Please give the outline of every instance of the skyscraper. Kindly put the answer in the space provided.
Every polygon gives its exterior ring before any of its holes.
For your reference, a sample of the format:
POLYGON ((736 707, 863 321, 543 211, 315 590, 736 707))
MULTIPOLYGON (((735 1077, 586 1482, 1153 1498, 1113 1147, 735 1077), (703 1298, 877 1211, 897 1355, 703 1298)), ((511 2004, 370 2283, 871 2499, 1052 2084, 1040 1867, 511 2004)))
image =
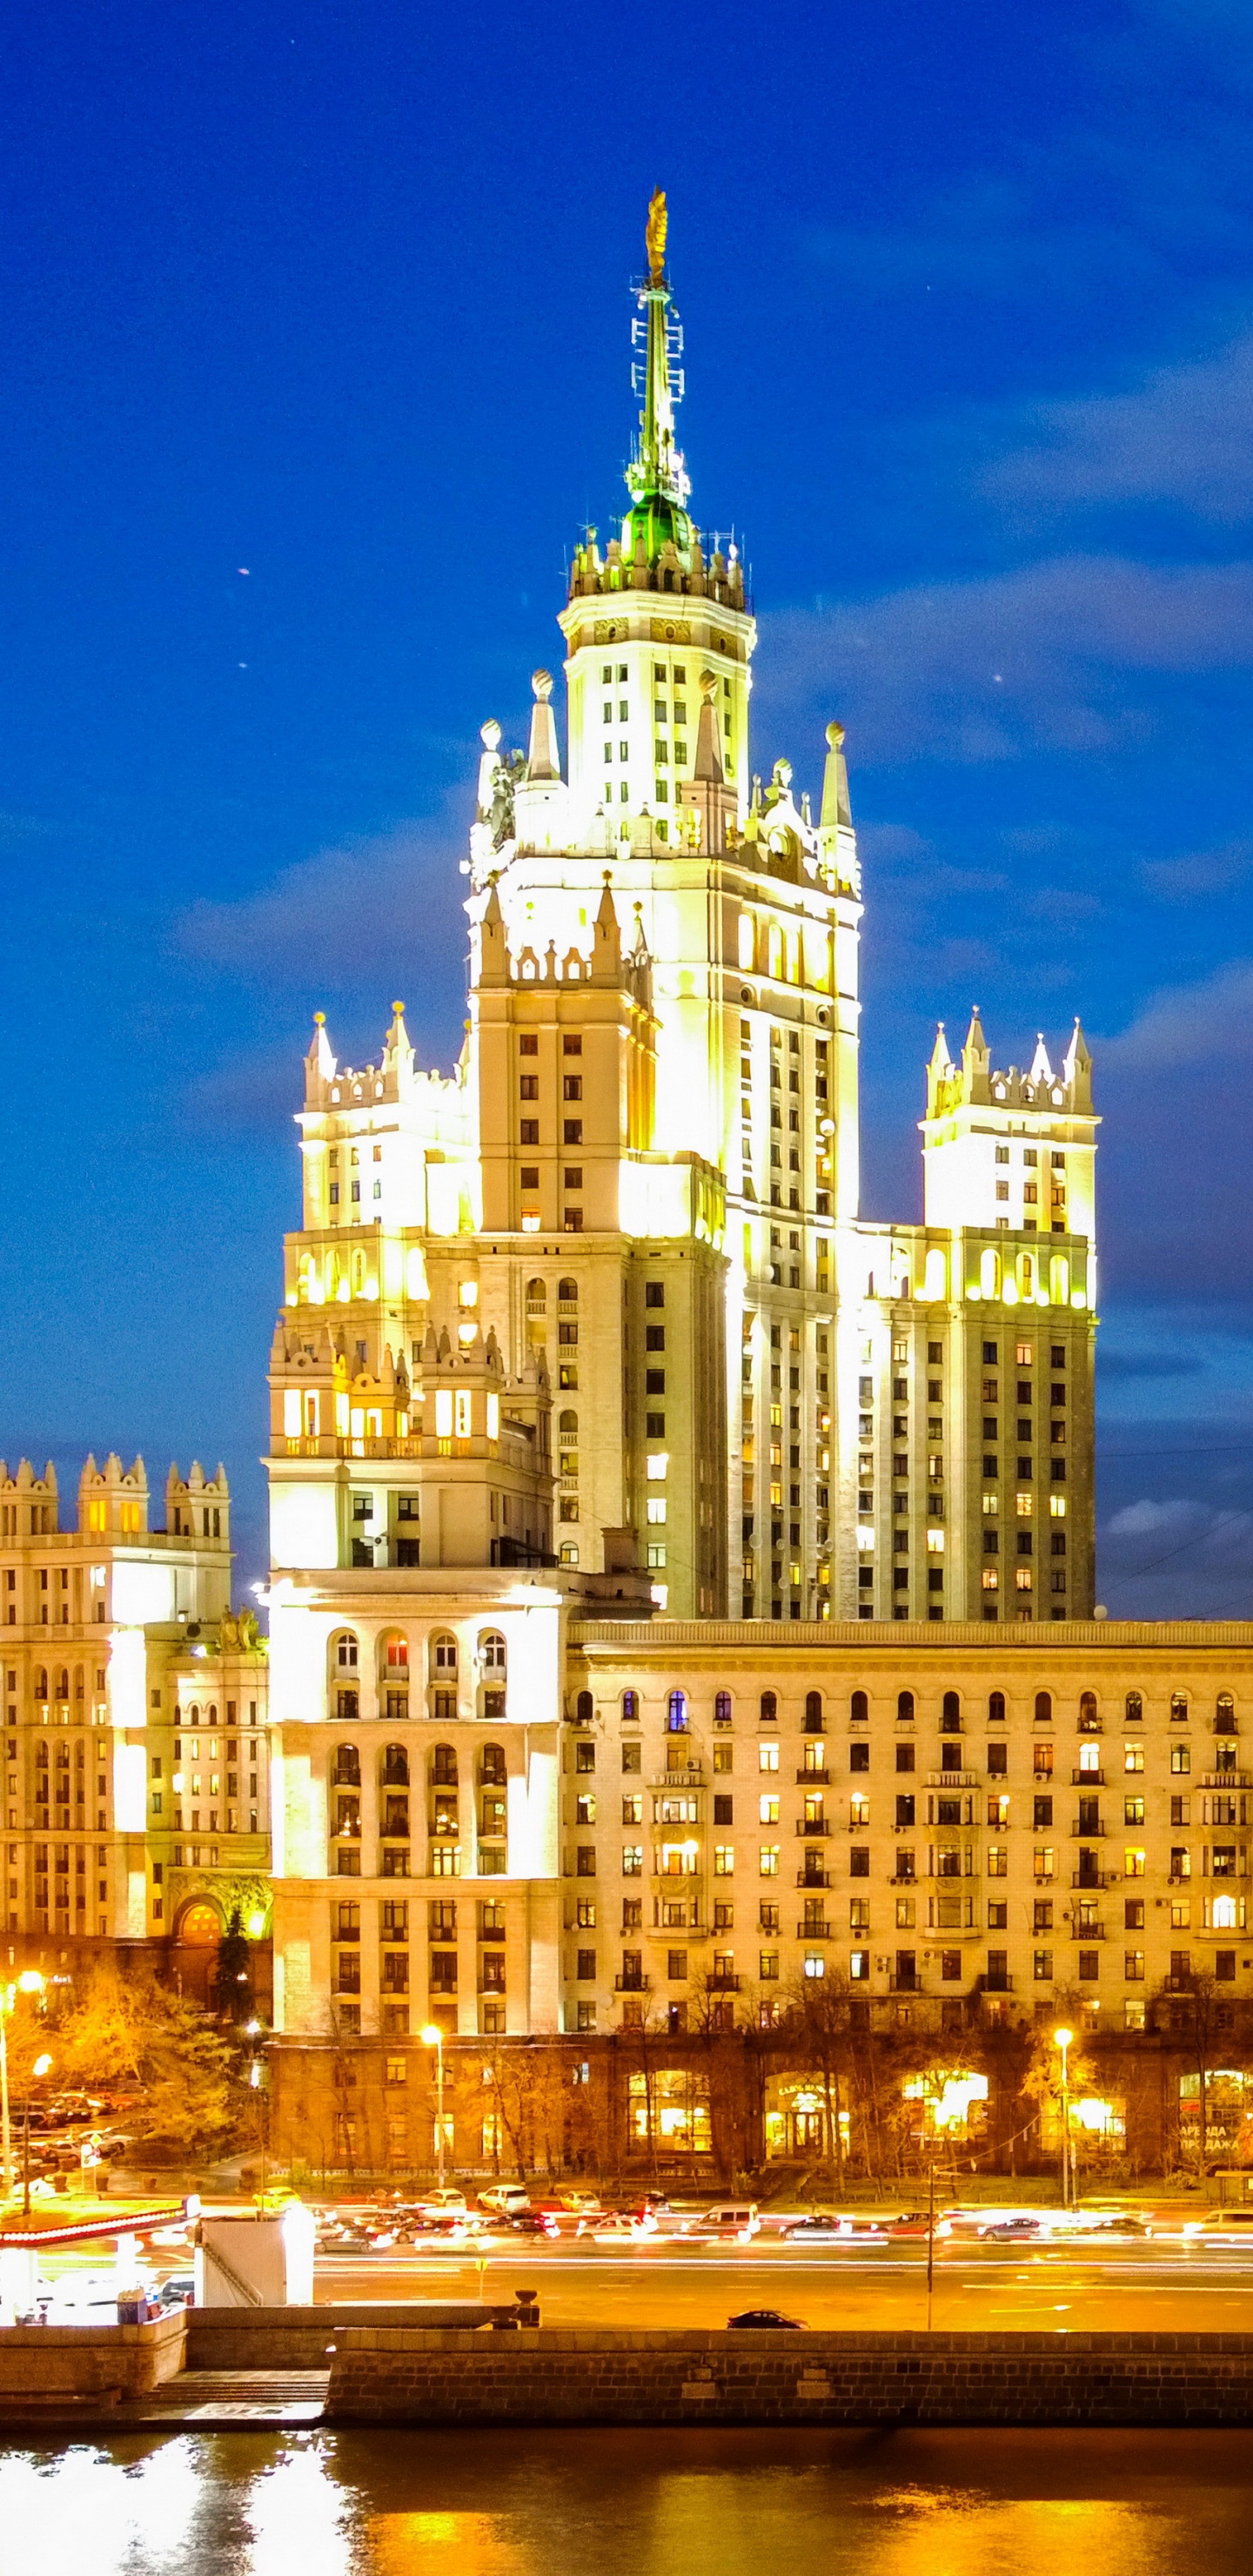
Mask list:
POLYGON ((1028 1070, 995 1071, 976 1011, 956 1067, 941 1033, 927 1074, 924 1222, 885 1226, 858 1215, 858 961, 862 890, 840 725, 829 724, 817 820, 781 758, 765 787, 751 764, 748 693, 756 631, 735 544, 699 533, 674 429, 682 342, 665 265, 664 202, 654 199, 633 328, 640 409, 624 514, 603 549, 589 528, 574 551, 563 631, 568 724, 564 770, 548 671, 535 672, 528 751, 503 751, 500 724, 485 723, 468 860, 471 967, 467 1045, 451 1078, 418 1071, 399 1005, 376 1067, 341 1068, 320 1025, 306 1063, 304 1229, 288 1246, 287 1310, 275 1343, 274 1555, 278 1565, 509 1563, 548 1558, 585 1571, 640 1566, 671 1616, 902 1619, 1075 1617, 1092 1609, 1093 1161, 1090 1061, 1077 1024, 1056 1073, 1041 1038, 1028 1070), (441 1335, 465 1349, 478 1331, 519 1405, 542 1376, 552 1396, 552 1456, 527 1495, 490 1496, 482 1555, 423 1499, 403 1443, 441 1335), (368 1445, 334 1457, 320 1440, 357 1432, 368 1445))

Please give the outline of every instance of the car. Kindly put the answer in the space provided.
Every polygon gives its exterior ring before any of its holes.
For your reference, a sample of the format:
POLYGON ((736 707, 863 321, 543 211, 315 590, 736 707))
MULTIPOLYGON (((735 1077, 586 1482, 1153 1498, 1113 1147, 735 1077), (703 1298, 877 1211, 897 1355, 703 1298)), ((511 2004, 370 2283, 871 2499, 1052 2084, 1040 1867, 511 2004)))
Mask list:
POLYGON ((825 2243, 849 2239, 851 2232, 851 2223, 836 2213, 813 2212, 786 2224, 780 2232, 783 2242, 795 2241, 825 2243))
POLYGON ((1045 2233, 1042 2221, 1038 2218, 1023 2216, 1013 2216, 992 2223, 980 2231, 981 2242, 1029 2242, 1039 2240, 1045 2233))
POLYGON ((656 2220, 651 2218, 639 2218, 622 2212, 606 2212, 592 2215, 578 2222, 576 2237, 589 2237, 597 2244, 645 2241, 656 2233, 656 2220))
POLYGON ((195 2282, 193 2273, 181 2272, 170 2276, 161 2284, 156 2294, 162 2307, 168 2310, 181 2306, 194 2304, 195 2282))
POLYGON ((788 2316, 774 2308, 756 2308, 731 2316, 728 2320, 728 2329, 766 2330, 782 2329, 791 2330, 804 2330, 804 2321, 788 2316))
POLYGON ((437 2187, 426 2194, 413 2206, 413 2212, 421 2217, 434 2216, 449 2213, 463 2213, 469 2208, 465 2193, 456 2186, 437 2187))
POLYGON ((500 2183, 489 2186, 477 2194, 478 2204, 481 2209, 499 2215, 506 2215, 530 2207, 530 2194, 522 2185, 500 2183))
POLYGON ((951 2221, 938 2212, 933 2217, 927 2212, 903 2212, 885 2223, 889 2238, 928 2238, 933 2232, 937 2240, 949 2236, 952 2232, 951 2221))
POLYGON ((505 2214, 501 2222, 503 2228, 512 2233, 542 2236, 549 2239, 558 2237, 560 2231, 557 2219, 550 2214, 536 2209, 524 2209, 505 2214))

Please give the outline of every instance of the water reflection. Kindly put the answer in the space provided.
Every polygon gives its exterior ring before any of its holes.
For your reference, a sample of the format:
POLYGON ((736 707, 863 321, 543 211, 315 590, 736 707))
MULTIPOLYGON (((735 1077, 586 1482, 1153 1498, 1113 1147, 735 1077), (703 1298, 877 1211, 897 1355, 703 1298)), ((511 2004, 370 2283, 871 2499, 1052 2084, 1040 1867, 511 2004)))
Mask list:
POLYGON ((1247 2576, 1253 2468, 1241 2435, 1215 2434, 647 2432, 604 2433, 181 2435, 0 2449, 0 2563, 31 2576, 569 2576, 754 2576, 782 2566, 789 2576, 1057 2576, 1058 2568, 1086 2561, 1104 2576, 1169 2576, 1200 2562, 1209 2576, 1247 2576))

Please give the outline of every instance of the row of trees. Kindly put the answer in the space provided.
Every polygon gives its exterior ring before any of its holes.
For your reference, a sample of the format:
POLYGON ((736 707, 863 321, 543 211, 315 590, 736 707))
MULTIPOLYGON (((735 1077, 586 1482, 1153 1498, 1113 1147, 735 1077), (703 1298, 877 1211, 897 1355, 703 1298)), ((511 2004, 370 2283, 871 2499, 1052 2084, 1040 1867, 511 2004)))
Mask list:
POLYGON ((115 2095, 120 2105, 116 2124, 144 2150, 168 2157, 210 2157, 225 2153, 244 2119, 249 2096, 246 2074, 248 2056, 237 2037, 160 1982, 145 1964, 101 1960, 70 1986, 52 1985, 43 1998, 18 1994, 7 2032, 11 2103, 16 2106, 69 2089, 115 2095), (34 2079, 34 2062, 47 2054, 53 2062, 43 2081, 34 2079))

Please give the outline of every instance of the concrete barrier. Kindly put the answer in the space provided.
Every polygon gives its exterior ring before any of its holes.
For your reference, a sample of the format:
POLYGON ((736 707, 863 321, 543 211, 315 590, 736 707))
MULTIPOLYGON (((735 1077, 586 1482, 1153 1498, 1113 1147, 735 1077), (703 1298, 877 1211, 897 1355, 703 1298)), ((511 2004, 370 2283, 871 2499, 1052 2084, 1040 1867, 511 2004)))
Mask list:
POLYGON ((194 2370, 276 2370, 327 2369, 329 2348, 338 2345, 346 2328, 394 2330, 401 2326, 431 2329, 461 2329, 469 2340, 477 2331, 505 2321, 517 2323, 517 2306, 468 2300, 325 2304, 311 2307, 266 2308, 194 2308, 187 2311, 187 2368, 194 2370))
POLYGON ((0 2328, 0 2422, 29 2413, 89 2402, 94 2406, 115 2404, 123 2398, 144 2395, 176 2375, 184 2367, 185 2343, 184 2311, 174 2311, 150 2323, 134 2326, 82 2325, 0 2328))
POLYGON ((1235 2425, 1253 2422, 1253 2334, 864 2334, 778 2331, 646 2332, 536 2330, 503 2337, 377 2325, 344 2328, 337 2334, 326 2411, 329 2421, 485 2426, 510 2424, 1107 2425, 1235 2425))

